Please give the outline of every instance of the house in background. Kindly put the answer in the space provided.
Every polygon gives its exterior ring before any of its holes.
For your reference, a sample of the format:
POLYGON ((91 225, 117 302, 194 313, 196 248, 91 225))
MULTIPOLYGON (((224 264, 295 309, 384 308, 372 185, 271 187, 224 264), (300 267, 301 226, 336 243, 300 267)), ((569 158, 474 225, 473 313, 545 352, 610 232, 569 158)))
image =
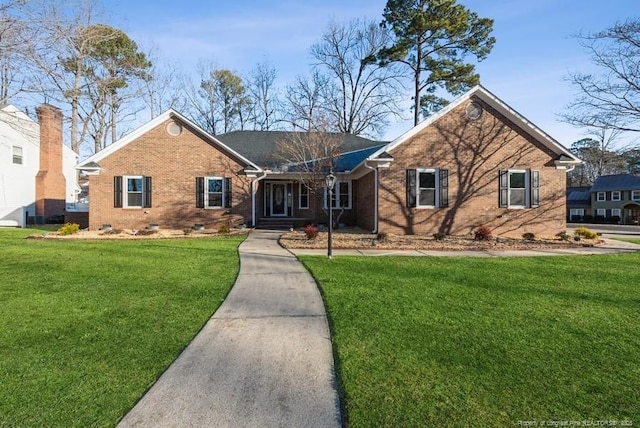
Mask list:
POLYGON ((314 194, 304 185, 300 171, 279 161, 276 155, 276 142, 286 138, 286 133, 243 131, 213 137, 179 113, 171 110, 154 119, 109 147, 80 163, 78 168, 89 175, 89 225, 93 230, 107 224, 117 228, 143 228, 155 223, 167 228, 184 228, 199 224, 214 228, 220 225, 288 226, 309 223, 326 223, 328 205, 341 212, 340 222, 376 232, 381 231, 400 234, 468 234, 480 226, 487 226, 499 235, 520 235, 528 231, 540 236, 552 236, 566 228, 566 171, 581 162, 563 146, 528 121, 483 87, 477 86, 455 100, 442 110, 391 142, 384 143, 347 135, 342 137, 341 155, 333 169, 338 179, 333 200, 328 201, 326 189, 314 194))
POLYGON ((568 221, 575 222, 580 222, 587 218, 593 218, 591 207, 591 186, 581 186, 579 187, 568 187, 566 196, 567 202, 568 221))
POLYGON ((38 107, 39 125, 13 106, 9 105, 0 110, 0 226, 25 226, 27 221, 41 223, 52 217, 64 215, 67 203, 74 204, 78 190, 76 175, 77 155, 69 148, 62 143, 62 115, 58 109, 52 106, 46 105, 38 107))

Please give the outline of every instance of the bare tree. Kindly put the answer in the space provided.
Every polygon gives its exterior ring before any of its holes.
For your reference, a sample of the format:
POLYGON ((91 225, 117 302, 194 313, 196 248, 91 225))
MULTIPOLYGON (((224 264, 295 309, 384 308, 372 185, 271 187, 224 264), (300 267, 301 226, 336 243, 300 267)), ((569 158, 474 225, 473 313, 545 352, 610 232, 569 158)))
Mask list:
POLYGON ((331 22, 319 42, 311 46, 311 53, 316 61, 315 67, 326 72, 330 79, 330 84, 324 85, 326 108, 334 119, 340 132, 376 136, 381 135, 388 123, 389 116, 396 116, 400 110, 398 103, 403 89, 400 82, 401 74, 396 64, 380 65, 376 60, 376 54, 392 41, 390 35, 385 28, 372 21, 368 22, 355 20, 347 24, 331 22))
POLYGON ((280 100, 274 86, 277 75, 276 69, 265 62, 257 64, 250 74, 250 78, 247 87, 251 100, 250 104, 251 110, 251 118, 254 125, 254 129, 264 131, 271 130, 280 119, 278 114, 281 110, 280 100))
POLYGON ((576 36, 580 44, 589 55, 591 60, 602 72, 598 74, 573 73, 567 79, 577 90, 578 95, 575 101, 567 106, 566 110, 561 116, 564 121, 575 126, 637 132, 640 131, 640 19, 634 18, 622 23, 617 23, 606 30, 594 33, 580 34, 576 36))
POLYGON ((183 90, 178 83, 184 80, 181 73, 177 65, 169 61, 164 61, 159 58, 155 49, 150 49, 146 54, 152 64, 143 80, 142 85, 145 104, 149 108, 150 118, 152 119, 163 112, 171 108, 181 111, 186 110, 185 105, 186 101, 184 97, 183 90))
MULTIPOLYGON (((299 129, 307 131, 319 130, 326 126, 328 113, 325 108, 326 104, 324 98, 325 88, 328 84, 328 79, 317 72, 314 72, 311 77, 298 76, 294 82, 287 87, 285 97, 285 120, 291 124, 294 130, 299 129)), ((329 131, 334 131, 333 127, 325 130, 329 131)))
POLYGON ((26 0, 16 0, 12 1, 7 1, 0 5, 0 105, 4 105, 8 102, 9 98, 19 93, 24 89, 26 70, 29 66, 29 62, 25 61, 24 52, 28 51, 31 38, 29 33, 31 29, 29 28, 21 17, 22 13, 22 8, 26 4, 26 0))

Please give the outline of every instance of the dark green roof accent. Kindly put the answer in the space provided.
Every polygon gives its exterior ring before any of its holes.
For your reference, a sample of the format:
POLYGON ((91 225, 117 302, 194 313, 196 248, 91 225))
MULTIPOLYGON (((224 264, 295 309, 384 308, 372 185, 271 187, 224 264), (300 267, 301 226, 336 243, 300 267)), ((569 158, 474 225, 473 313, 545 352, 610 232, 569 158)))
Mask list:
MULTIPOLYGON (((214 136, 230 148, 263 168, 273 168, 283 164, 283 160, 278 157, 278 153, 277 142, 291 139, 293 135, 298 138, 308 133, 304 132, 275 131, 235 131, 224 134, 214 136)), ((376 141, 350 134, 334 134, 342 136, 342 143, 339 150, 344 153, 382 145, 387 142, 376 141)))

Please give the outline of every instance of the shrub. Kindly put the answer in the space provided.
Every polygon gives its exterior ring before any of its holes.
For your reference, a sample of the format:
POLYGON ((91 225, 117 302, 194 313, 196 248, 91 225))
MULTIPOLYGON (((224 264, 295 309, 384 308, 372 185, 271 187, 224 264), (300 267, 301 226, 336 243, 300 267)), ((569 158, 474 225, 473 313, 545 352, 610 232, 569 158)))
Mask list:
POLYGON ((597 215, 595 216, 594 217, 594 222, 597 223, 605 223, 605 216, 601 215, 597 215))
POLYGON ((314 225, 310 224, 310 225, 305 226, 304 231, 307 240, 313 240, 317 238, 319 231, 318 233, 318 228, 314 225))
POLYGON ((192 233, 193 231, 193 229, 187 228, 182 230, 184 235, 188 235, 192 233))
POLYGON ((376 237, 376 240, 380 242, 387 242, 388 238, 388 233, 386 232, 379 232, 376 237))
POLYGON ((583 222, 590 223, 593 221, 593 215, 584 215, 583 218, 583 222))
POLYGON ((446 235, 445 233, 440 232, 433 234, 433 236, 436 241, 443 241, 445 239, 446 235))
POLYGON ((586 239, 595 239, 597 238, 597 234, 589 229, 585 227, 580 227, 575 229, 574 233, 578 236, 582 237, 586 239))
POLYGON ((522 238, 526 240, 531 241, 535 240, 535 234, 530 232, 527 232, 522 235, 522 238))
POLYGON ((581 237, 577 235, 574 236, 574 241, 579 242, 581 239, 581 237))
POLYGON ((75 223, 66 223, 58 229, 59 234, 62 235, 71 235, 77 233, 79 230, 79 224, 75 223))
POLYGON ((142 229, 142 230, 135 231, 134 235, 139 236, 147 236, 152 235, 157 233, 157 230, 146 229, 142 229))
POLYGON ((564 241, 568 241, 570 237, 570 235, 565 232, 567 231, 562 231, 555 235, 561 240, 564 241))
POLYGON ((575 222, 581 222, 583 219, 581 215, 574 215, 572 216, 571 217, 571 222, 577 223, 575 222))
POLYGON ((231 231, 230 230, 229 226, 225 225, 222 225, 218 227, 218 233, 223 234, 227 234, 231 231))
POLYGON ((104 235, 115 235, 119 234, 123 232, 121 229, 110 229, 112 228, 104 230, 101 234, 104 235))
POLYGON ((474 240, 482 241, 486 241, 491 240, 492 236, 492 232, 491 229, 485 226, 480 226, 482 227, 477 228, 474 233, 474 240))

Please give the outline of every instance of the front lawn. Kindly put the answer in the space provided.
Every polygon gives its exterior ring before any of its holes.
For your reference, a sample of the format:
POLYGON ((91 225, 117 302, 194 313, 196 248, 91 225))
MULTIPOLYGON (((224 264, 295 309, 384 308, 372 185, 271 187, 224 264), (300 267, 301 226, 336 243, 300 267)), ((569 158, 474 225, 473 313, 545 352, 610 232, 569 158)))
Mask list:
POLYGON ((582 425, 605 420, 640 425, 640 254, 603 256, 549 257, 488 259, 484 258, 337 257, 329 263, 325 258, 308 256, 300 257, 319 282, 329 312, 341 386, 345 400, 346 415, 350 427, 409 426, 523 426, 528 423, 579 421, 582 425))
POLYGON ((140 240, 112 241, 26 240, 21 238, 35 230, 0 229, 0 426, 34 426, 63 427, 114 426, 176 357, 222 302, 235 279, 239 268, 237 247, 245 236, 210 239, 140 240))

